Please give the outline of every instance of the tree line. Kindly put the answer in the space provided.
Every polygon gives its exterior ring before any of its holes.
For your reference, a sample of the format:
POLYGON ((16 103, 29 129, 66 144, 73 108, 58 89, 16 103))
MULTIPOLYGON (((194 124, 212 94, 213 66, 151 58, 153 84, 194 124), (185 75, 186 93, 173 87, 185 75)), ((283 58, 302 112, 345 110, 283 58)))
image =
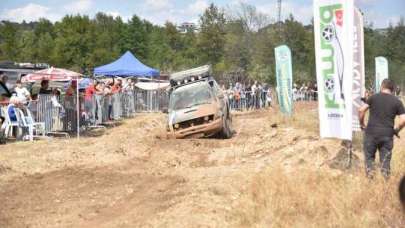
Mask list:
MULTIPOLYGON (((275 22, 270 15, 259 12, 254 6, 242 3, 237 7, 220 8, 212 3, 199 18, 199 31, 189 30, 185 33, 180 32, 175 24, 168 22, 163 26, 155 25, 134 15, 128 21, 102 13, 97 13, 94 18, 84 15, 67 15, 57 22, 53 23, 44 18, 32 23, 16 23, 5 21, 0 22, 0 60, 9 60, 19 62, 43 62, 55 66, 67 68, 90 75, 95 67, 111 62, 128 50, 132 51, 143 63, 167 73, 212 63, 217 78, 223 82, 232 81, 258 80, 273 84, 275 80, 275 65, 274 48, 284 43, 292 49, 294 80, 299 83, 312 82, 316 81, 313 24, 303 25, 291 15, 281 23, 275 22)), ((375 29, 370 23, 365 26, 366 81, 368 85, 372 85, 374 78, 374 57, 385 56, 389 60, 390 76, 398 82, 405 84, 405 29, 404 18, 397 24, 391 25, 386 29, 375 29)))

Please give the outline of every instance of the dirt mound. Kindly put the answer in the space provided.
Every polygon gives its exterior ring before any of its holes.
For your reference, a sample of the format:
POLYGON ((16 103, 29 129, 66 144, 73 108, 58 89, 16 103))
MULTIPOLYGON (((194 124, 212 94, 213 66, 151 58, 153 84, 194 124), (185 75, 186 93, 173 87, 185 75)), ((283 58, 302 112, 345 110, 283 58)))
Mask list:
MULTIPOLYGON (((296 226, 330 224, 335 227, 341 222, 349 226, 356 215, 366 225, 377 227, 381 224, 399 226, 399 207, 391 204, 387 207, 382 206, 383 200, 396 198, 392 187, 402 167, 395 163, 393 179, 386 188, 381 184, 373 191, 357 170, 349 173, 341 168, 348 155, 341 151, 340 142, 335 140, 321 140, 318 136, 316 106, 310 103, 296 108, 297 114, 290 118, 283 117, 272 109, 262 111, 236 114, 234 120, 235 136, 231 139, 195 139, 177 140, 165 138, 165 116, 161 114, 145 114, 123 121, 121 125, 107 130, 103 133, 80 139, 59 139, 47 141, 17 143, 1 146, 0 159, 0 227, 222 227, 243 227, 296 226), (376 206, 386 209, 377 211, 376 206), (366 207, 369 211, 363 211, 361 207, 366 207)), ((352 164, 362 164, 355 156, 352 164)))
POLYGON ((344 171, 346 170, 359 169, 360 167, 360 161, 359 157, 355 154, 354 153, 350 153, 346 148, 342 148, 338 153, 329 163, 329 167, 333 169, 336 169, 344 171))

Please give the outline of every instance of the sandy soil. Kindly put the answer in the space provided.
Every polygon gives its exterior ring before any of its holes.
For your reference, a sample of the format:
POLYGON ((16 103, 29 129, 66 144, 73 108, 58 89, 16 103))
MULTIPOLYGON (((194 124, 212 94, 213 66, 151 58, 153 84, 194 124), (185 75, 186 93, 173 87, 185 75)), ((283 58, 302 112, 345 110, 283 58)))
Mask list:
MULTIPOLYGON (((282 169, 282 175, 299 175, 296 171, 304 168, 316 172, 326 173, 328 177, 337 177, 348 173, 344 169, 347 157, 338 141, 330 140, 320 140, 318 136, 315 104, 305 104, 296 108, 300 115, 289 119, 283 118, 273 110, 234 114, 235 136, 230 140, 214 139, 189 139, 181 140, 167 139, 165 135, 165 116, 161 114, 142 114, 133 119, 125 120, 122 125, 108 130, 100 136, 82 138, 78 140, 57 139, 34 142, 13 143, 0 147, 0 227, 240 227, 253 226, 260 227, 273 225, 265 214, 247 210, 258 207, 261 202, 256 200, 257 188, 269 188, 268 183, 258 182, 258 178, 266 174, 270 168, 282 169)), ((359 176, 360 161, 356 158, 354 162, 354 168, 349 173, 359 176)), ((264 212, 269 208, 258 208, 264 212)), ((356 157, 362 157, 357 150, 356 157)), ((276 226, 284 226, 280 223, 276 226)))

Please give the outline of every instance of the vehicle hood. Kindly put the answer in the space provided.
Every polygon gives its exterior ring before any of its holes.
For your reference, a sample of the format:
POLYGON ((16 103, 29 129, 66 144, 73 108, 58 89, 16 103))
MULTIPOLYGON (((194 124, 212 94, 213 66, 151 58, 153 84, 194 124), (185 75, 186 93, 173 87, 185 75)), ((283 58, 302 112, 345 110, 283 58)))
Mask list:
POLYGON ((217 114, 218 110, 217 103, 212 103, 210 104, 205 104, 196 106, 189 108, 177 110, 172 110, 169 114, 169 126, 178 123, 197 118, 202 117, 209 115, 217 114))

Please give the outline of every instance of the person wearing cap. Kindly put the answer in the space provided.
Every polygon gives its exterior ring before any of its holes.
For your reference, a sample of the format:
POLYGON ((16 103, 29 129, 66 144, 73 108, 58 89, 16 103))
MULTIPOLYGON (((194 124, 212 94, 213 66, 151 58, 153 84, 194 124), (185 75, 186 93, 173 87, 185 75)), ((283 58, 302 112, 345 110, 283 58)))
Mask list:
POLYGON ((377 150, 379 151, 381 167, 381 172, 384 177, 388 178, 390 174, 390 164, 392 155, 393 143, 393 136, 395 135, 399 138, 399 133, 405 125, 405 108, 401 101, 394 95, 395 89, 394 82, 389 79, 384 79, 382 83, 380 92, 369 97, 366 102, 359 110, 359 117, 361 128, 365 130, 364 144, 364 148, 366 171, 366 175, 372 179, 374 175, 374 163, 377 150), (370 111, 369 120, 367 126, 365 124, 365 115, 368 110, 370 111), (395 127, 395 119, 398 115, 399 121, 397 127, 395 127))

